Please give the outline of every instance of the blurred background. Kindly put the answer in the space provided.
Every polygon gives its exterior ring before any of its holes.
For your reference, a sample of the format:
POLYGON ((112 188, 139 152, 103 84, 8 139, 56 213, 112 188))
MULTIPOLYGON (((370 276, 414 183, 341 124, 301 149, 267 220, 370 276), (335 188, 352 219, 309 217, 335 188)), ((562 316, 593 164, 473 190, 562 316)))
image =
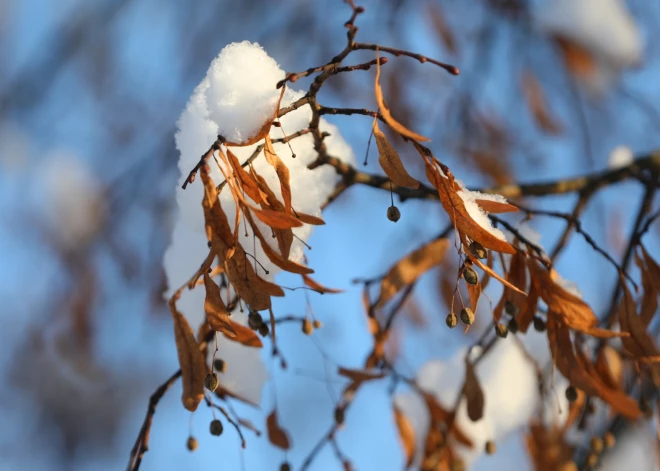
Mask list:
MULTIPOLYGON (((0 470, 107 470, 125 468, 151 392, 178 368, 170 315, 165 305, 162 260, 176 216, 174 193, 177 181, 176 120, 213 59, 229 42, 256 40, 287 71, 298 71, 327 62, 344 47, 349 8, 339 0, 170 1, 142 0, 0 0, 0 346, 0 470)), ((367 12, 358 19, 358 41, 412 50, 460 67, 460 77, 408 58, 391 59, 383 69, 383 87, 394 116, 431 139, 433 152, 470 187, 556 179, 599 171, 660 148, 660 37, 660 3, 643 0, 417 0, 363 1, 367 12)), ((176 385, 159 405, 142 469, 277 469, 285 458, 296 468, 333 421, 332 411, 343 382, 326 376, 325 369, 360 366, 371 345, 357 286, 350 284, 353 278, 378 276, 400 257, 439 232, 448 221, 438 203, 410 201, 399 204, 403 217, 395 226, 385 218, 390 195, 370 188, 352 188, 326 209, 326 225, 314 231, 308 258, 322 284, 347 290, 343 295, 309 296, 323 327, 311 337, 302 337, 298 324, 284 324, 279 333, 289 368, 283 372, 264 351, 263 359, 271 375, 260 410, 234 404, 262 430, 276 392, 281 421, 291 432, 294 447, 287 456, 247 430, 248 448, 244 451, 230 428, 219 438, 208 435, 209 410, 203 406, 191 417, 180 405, 180 385, 176 385), (200 440, 200 450, 191 454, 184 445, 190 432, 200 440)), ((429 359, 447 358, 479 334, 478 325, 466 336, 443 326, 447 308, 441 293, 449 266, 426 277, 396 327, 393 346, 410 376, 429 359)), ((357 470, 400 469, 403 458, 394 426, 386 384, 363 386, 337 439, 357 470)), ((622 257, 643 192, 640 183, 626 182, 598 192, 583 212, 583 227, 618 260, 622 257)), ((579 238, 560 254, 557 268, 564 278, 575 281, 598 315, 606 313, 616 271, 579 238)), ((372 71, 333 76, 319 97, 325 105, 375 108, 372 71)), ((365 153, 372 120, 364 117, 331 117, 361 161, 365 153)), ((474 469, 491 469, 515 459, 512 469, 529 470, 521 434, 513 434, 495 457, 480 459, 474 469)), ((542 219, 531 221, 549 252, 564 228, 564 222, 542 219)), ((306 295, 297 291, 275 305, 277 314, 305 315, 306 295)), ((576 195, 529 200, 533 207, 572 211, 576 195)), ((339 469, 340 464, 327 446, 311 469, 339 469)), ((403 146, 407 168, 423 179, 422 162, 403 146)), ((657 223, 644 240, 651 254, 659 254, 657 223)), ((653 430, 634 428, 640 443, 654 445, 653 430)), ((373 59, 373 52, 351 54, 350 64, 373 59)), ((373 148, 367 171, 379 172, 373 148)), ((297 82, 292 88, 306 89, 309 79, 297 82)), ((650 470, 658 460, 647 453, 650 470)))

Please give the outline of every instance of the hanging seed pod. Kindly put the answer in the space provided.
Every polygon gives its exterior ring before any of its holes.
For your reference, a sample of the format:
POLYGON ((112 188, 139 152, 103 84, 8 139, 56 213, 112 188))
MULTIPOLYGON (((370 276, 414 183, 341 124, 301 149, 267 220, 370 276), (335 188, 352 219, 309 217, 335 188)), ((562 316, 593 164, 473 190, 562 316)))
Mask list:
POLYGON ((578 394, 576 388, 572 386, 568 386, 565 392, 565 396, 567 400, 571 403, 578 399, 578 394))
POLYGON ((514 334, 518 332, 519 328, 519 326, 517 321, 515 318, 511 318, 508 325, 508 330, 514 334))
POLYGON ((451 465, 451 471, 465 471, 465 466, 464 462, 460 459, 456 458, 451 465))
POLYGON ((607 432, 604 436, 604 445, 609 449, 613 448, 615 446, 616 442, 616 438, 613 433, 609 432, 607 432))
POLYGON ((280 467, 280 471, 291 471, 291 467, 289 463, 287 462, 283 462, 280 467))
POLYGON ((208 373, 210 374, 207 374, 204 381, 204 385, 209 391, 214 392, 217 388, 219 384, 219 382, 217 377, 218 376, 213 373, 208 373))
POLYGON ((460 314, 461 321, 465 324, 469 326, 470 325, 474 322, 475 318, 474 312, 469 308, 462 308, 460 314))
POLYGON ((488 455, 492 455, 494 454, 496 450, 496 446, 494 442, 490 440, 486 442, 485 447, 485 451, 488 455))
POLYGON ((226 364, 224 360, 220 359, 216 359, 214 362, 214 367, 218 372, 223 373, 226 371, 226 364))
POLYGON ((253 330, 257 331, 262 324, 263 324, 263 320, 262 316, 258 312, 252 311, 248 316, 248 326, 253 330))
POLYGON ((393 205, 387 208, 387 219, 393 222, 397 222, 400 219, 401 215, 400 210, 395 206, 393 205))
POLYGON ((573 461, 569 461, 564 463, 563 463, 558 470, 559 471, 579 471, 577 464, 573 461))
POLYGON ((262 323, 259 327, 258 331, 261 336, 263 337, 267 337, 269 334, 269 327, 266 323, 262 323))
POLYGON ((473 241, 469 246, 469 250, 471 254, 480 259, 486 259, 487 257, 487 252, 485 248, 479 243, 475 241, 473 241))
POLYGON ((515 316, 517 314, 518 308, 509 300, 506 300, 504 307, 505 313, 511 316, 515 316))
POLYGON ((451 312, 447 315, 446 319, 446 323, 449 328, 452 329, 457 326, 457 316, 452 312, 451 312))
POLYGON ((344 408, 340 407, 336 407, 334 413, 334 417, 335 421, 338 425, 342 425, 344 423, 345 417, 345 413, 344 408))
POLYGON ((587 465, 587 469, 594 469, 598 466, 599 458, 597 454, 595 453, 590 453, 587 458, 586 465, 587 465))
POLYGON ((223 426, 221 421, 217 419, 214 419, 210 424, 210 433, 215 436, 219 436, 222 434, 223 430, 223 426))
POLYGON ((505 324, 501 323, 498 323, 495 327, 496 335, 501 338, 506 338, 508 334, 508 328, 505 324))
POLYGON ((314 329, 320 329, 323 325, 321 321, 315 320, 314 319, 313 324, 314 329))
POLYGON ((535 316, 533 320, 533 324, 536 331, 539 332, 545 332, 546 330, 546 325, 545 321, 541 318, 537 316, 535 316))
POLYGON ((465 279, 466 283, 473 285, 477 285, 479 278, 477 273, 473 268, 469 267, 465 267, 462 273, 463 278, 465 279))
POLYGON ((198 442, 195 437, 190 436, 187 440, 187 449, 192 452, 193 451, 195 451, 198 447, 198 442))
POLYGON ((306 318, 305 318, 302 323, 302 332, 306 335, 310 335, 313 333, 314 329, 313 325, 310 319, 306 318))
POLYGON ((591 450, 595 453, 599 454, 603 452, 604 446, 604 442, 602 438, 595 436, 591 438, 590 443, 591 450))

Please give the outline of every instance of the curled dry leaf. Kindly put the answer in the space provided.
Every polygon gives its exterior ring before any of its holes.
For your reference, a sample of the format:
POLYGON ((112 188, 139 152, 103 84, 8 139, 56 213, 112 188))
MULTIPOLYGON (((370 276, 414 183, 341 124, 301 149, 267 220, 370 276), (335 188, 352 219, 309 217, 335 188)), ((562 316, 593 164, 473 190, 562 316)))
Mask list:
POLYGON ((254 310, 261 310, 268 309, 271 305, 270 296, 284 296, 284 292, 282 288, 259 277, 252 266, 240 244, 236 248, 236 255, 229 260, 225 260, 225 270, 230 282, 240 297, 254 310))
POLYGON ((290 173, 288 168, 276 153, 269 135, 265 137, 264 153, 267 161, 275 170, 279 180, 286 213, 291 213, 291 201, 292 197, 290 183, 290 173))
POLYGON ((359 383, 367 381, 381 379, 385 377, 385 373, 381 371, 361 370, 351 369, 342 367, 338 367, 338 374, 359 383))
POLYGON ((475 202, 477 204, 485 211, 489 213, 495 214, 517 212, 520 210, 515 206, 507 203, 496 201, 481 199, 476 199, 475 202))
POLYGON ((380 62, 378 59, 376 63, 377 67, 375 82, 375 91, 376 99, 380 113, 387 124, 398 133, 404 137, 418 141, 430 141, 430 139, 425 137, 410 130, 394 119, 385 104, 382 89, 380 83, 380 62))
POLYGON ((405 286, 411 284, 427 271, 441 262, 450 244, 449 239, 441 238, 430 242, 410 253, 396 263, 388 272, 381 281, 381 291, 379 299, 376 305, 377 308, 381 307, 386 303, 405 286))
POLYGON ((660 267, 649 255, 643 247, 641 247, 643 259, 639 257, 635 252, 635 260, 637 265, 640 269, 642 277, 643 295, 641 305, 640 317, 645 328, 649 325, 658 307, 658 297, 660 294, 660 267))
POLYGON ((222 208, 218 196, 218 192, 209 175, 209 168, 203 165, 200 172, 205 191, 205 196, 202 203, 204 212, 206 232, 208 240, 212 243, 212 246, 216 254, 224 257, 226 248, 231 247, 234 241, 232 232, 229 225, 226 214, 222 208), (220 246, 224 243, 224 247, 220 246))
POLYGON ((409 468, 412 464, 415 454, 415 431, 410 421, 400 409, 394 405, 393 407, 396 424, 400 440, 401 440, 406 460, 406 468, 409 468))
POLYGON ((482 262, 478 259, 468 255, 472 261, 476 265, 489 275, 496 279, 501 283, 507 288, 526 297, 526 293, 502 277, 498 274, 490 267, 482 262))
MULTIPOLYGON (((507 301, 511 302, 514 306, 520 308, 525 305, 527 296, 532 295, 531 288, 529 294, 525 295, 525 291, 527 287, 527 269, 525 255, 523 252, 518 252, 511 257, 509 269, 506 275, 506 281, 518 289, 513 289, 506 286, 499 302, 493 311, 495 321, 499 322, 505 305, 507 301)), ((534 309, 527 312, 525 316, 519 315, 517 319, 520 331, 525 333, 536 312, 535 304, 534 309)))
POLYGON ((252 330, 248 327, 241 324, 231 319, 230 320, 231 326, 235 333, 235 336, 230 336, 224 331, 221 332, 230 340, 240 343, 245 346, 250 347, 261 348, 263 344, 257 333, 252 330))
POLYGON ((478 421, 483 417, 485 401, 484 394, 477 377, 476 374, 474 365, 468 361, 466 361, 466 367, 465 380, 462 393, 466 400, 468 417, 473 421, 478 421))
POLYGON ((199 345, 187 320, 176 308, 171 301, 170 308, 174 325, 175 340, 180 367, 182 375, 182 383, 183 387, 182 402, 185 408, 190 411, 195 411, 203 398, 204 394, 204 380, 207 373, 207 368, 199 345))
POLYGON ((269 441, 274 445, 282 449, 287 450, 290 448, 290 440, 287 431, 280 426, 277 419, 277 412, 275 408, 272 413, 267 417, 267 429, 269 441))
POLYGON ((261 190, 251 174, 246 171, 241 165, 236 156, 232 153, 230 149, 227 149, 227 156, 236 178, 240 181, 242 188, 245 192, 255 203, 260 204, 265 201, 267 196, 261 190))
POLYGON ((566 441, 563 430, 558 427, 549 427, 535 419, 530 424, 529 431, 526 436, 526 445, 535 471, 567 471, 571 469, 576 469, 567 466, 572 462, 573 453, 573 449, 566 441))
POLYGON ((379 162, 385 173, 394 184, 401 186, 415 189, 419 187, 420 183, 409 175, 402 163, 398 153, 390 143, 383 132, 379 128, 377 120, 373 120, 373 133, 377 144, 379 155, 379 162))
POLYGON ((597 63, 595 58, 589 50, 573 41, 563 37, 555 37, 555 40, 563 56, 564 62, 568 70, 577 78, 583 81, 589 81, 597 72, 597 63))
POLYGON ((304 281, 305 285, 318 292, 323 293, 341 293, 345 290, 337 289, 327 288, 308 276, 303 274, 302 276, 304 281))
POLYGON ((613 389, 622 389, 623 381, 623 365, 622 360, 619 354, 615 349, 608 345, 604 345, 599 352, 595 365, 596 370, 599 376, 607 386, 613 389))
POLYGON ((226 306, 221 297, 220 288, 211 278, 206 272, 204 275, 204 283, 206 291, 206 296, 204 306, 206 317, 208 323, 214 331, 223 333, 228 337, 235 337, 236 333, 231 324, 226 306))
POLYGON ((611 389, 602 381, 591 364, 587 362, 584 356, 580 354, 576 356, 573 345, 571 341, 569 328, 554 316, 549 315, 547 322, 547 336, 553 361, 557 368, 569 381, 571 385, 582 390, 588 395, 597 396, 607 403, 617 412, 629 420, 636 420, 641 414, 637 402, 622 391, 611 389))
POLYGON ((303 213, 299 212, 295 212, 295 217, 301 221, 306 224, 315 225, 325 225, 325 221, 322 218, 303 213))
POLYGON ((528 107, 535 121, 539 128, 551 135, 556 135, 562 133, 562 127, 552 115, 549 110, 547 101, 541 85, 535 74, 529 70, 525 70, 522 76, 522 90, 528 107))
POLYGON ((498 238, 485 229, 474 220, 469 214, 462 199, 457 192, 455 181, 453 176, 447 167, 442 168, 446 176, 443 176, 433 163, 432 164, 422 150, 418 148, 425 160, 427 173, 429 180, 437 190, 443 207, 445 211, 448 215, 452 223, 460 233, 465 235, 473 241, 479 242, 484 248, 507 254, 513 254, 517 251, 507 242, 498 238))

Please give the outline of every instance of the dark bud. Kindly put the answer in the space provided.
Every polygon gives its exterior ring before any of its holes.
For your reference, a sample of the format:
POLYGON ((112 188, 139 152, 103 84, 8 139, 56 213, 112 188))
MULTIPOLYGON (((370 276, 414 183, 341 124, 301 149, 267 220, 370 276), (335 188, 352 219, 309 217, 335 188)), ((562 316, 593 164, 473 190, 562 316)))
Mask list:
POLYGON ((473 285, 477 285, 479 278, 477 273, 473 268, 469 267, 465 267, 462 273, 463 278, 465 279, 466 283, 473 285))
POLYGON ((283 462, 280 467, 280 471, 291 471, 291 467, 289 463, 287 462, 283 462))
POLYGON ((224 360, 220 359, 216 359, 214 362, 214 368, 218 371, 222 373, 224 373, 226 370, 226 364, 224 360))
POLYGON ((475 241, 474 241, 469 245, 469 250, 471 254, 479 259, 486 259, 487 257, 487 252, 485 248, 479 243, 475 241))
POLYGON ((515 316, 517 314, 518 310, 518 309, 511 301, 507 300, 504 305, 504 309, 507 314, 511 316, 515 316))
POLYGON ((501 338, 506 338, 508 334, 508 328, 505 324, 501 323, 498 323, 495 327, 496 335, 501 338))
POLYGON ((210 391, 213 392, 218 388, 219 382, 217 377, 214 373, 210 373, 206 375, 204 382, 205 387, 210 391))
POLYGON ((572 386, 568 386, 565 392, 565 396, 567 400, 571 403, 578 399, 578 394, 576 388, 572 386))
POLYGON ((223 426, 221 421, 217 419, 214 419, 210 424, 210 433, 215 436, 219 436, 222 434, 223 430, 223 426))
POLYGON ((267 337, 269 334, 269 327, 266 323, 262 323, 259 327, 258 331, 261 336, 263 337, 267 337))
POLYGON ((447 315, 446 319, 446 323, 449 328, 452 329, 457 326, 457 316, 452 312, 447 315))
POLYGON ((357 6, 355 10, 356 13, 361 14, 365 12, 365 8, 362 6, 357 6))
POLYGON ((509 322, 508 326, 508 330, 514 334, 518 332, 519 328, 519 326, 517 320, 514 318, 512 318, 509 322))
POLYGON ((489 455, 490 455, 494 454, 496 450, 496 446, 494 442, 490 440, 486 442, 485 447, 485 452, 489 455))
POLYGON ((195 451, 198 447, 198 442, 194 437, 190 436, 187 441, 187 449, 192 452, 193 451, 195 451))
POLYGON ((345 417, 345 412, 344 408, 338 407, 336 407, 334 413, 334 417, 335 421, 338 425, 342 425, 344 423, 345 417))
POLYGON ((537 316, 535 316, 533 320, 534 329, 538 332, 545 332, 546 330, 546 325, 545 321, 541 318, 537 316))
POLYGON ((248 326, 253 330, 258 330, 263 323, 263 319, 261 315, 257 312, 252 311, 248 316, 248 326))
POLYGON ((460 314, 461 321, 465 324, 469 326, 470 325, 474 322, 475 318, 474 312, 469 308, 462 308, 460 314))
POLYGON ((401 215, 400 210, 395 206, 393 205, 387 208, 387 219, 393 222, 397 222, 400 219, 401 215))
POLYGON ((305 318, 302 323, 302 332, 306 335, 310 335, 313 333, 314 329, 311 319, 305 318))

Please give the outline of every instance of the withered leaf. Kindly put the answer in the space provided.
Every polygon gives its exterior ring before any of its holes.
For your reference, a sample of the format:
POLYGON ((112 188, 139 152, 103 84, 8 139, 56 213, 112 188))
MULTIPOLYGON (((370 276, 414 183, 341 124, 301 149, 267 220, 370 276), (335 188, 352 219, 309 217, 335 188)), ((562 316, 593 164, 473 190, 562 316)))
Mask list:
POLYGON ((176 346, 182 377, 183 392, 182 395, 182 402, 185 408, 190 411, 195 411, 203 398, 204 394, 204 379, 207 373, 207 367, 199 345, 187 320, 176 308, 172 302, 170 308, 173 320, 176 346))
POLYGON ((230 149, 227 149, 227 155, 232 168, 236 177, 240 182, 242 188, 245 192, 255 203, 260 204, 261 202, 266 200, 266 196, 261 190, 251 174, 249 173, 242 167, 234 153, 232 153, 230 149))
POLYGON ((269 441, 274 445, 282 449, 287 450, 290 448, 290 440, 287 431, 280 426, 277 419, 277 412, 275 408, 272 413, 267 417, 267 428, 269 441))
POLYGON ((489 213, 495 214, 515 212, 520 211, 517 207, 508 203, 483 199, 475 199, 475 203, 479 205, 483 210, 489 213))
POLYGON ((385 173, 395 185, 411 188, 418 188, 420 183, 409 175, 402 163, 400 158, 397 152, 387 139, 385 135, 379 128, 377 120, 373 120, 373 132, 377 145, 379 153, 379 162, 385 173))
POLYGON ((452 54, 456 54, 456 41, 443 12, 438 4, 434 3, 428 3, 427 13, 429 13, 428 17, 432 22, 434 27, 434 31, 438 34, 447 51, 452 54))
POLYGON ((424 273, 441 262, 450 243, 449 239, 441 238, 426 244, 410 253, 400 260, 390 269, 381 282, 381 292, 376 307, 381 307, 386 303, 398 292, 405 286, 410 284, 415 281, 424 273))
POLYGON ((269 135, 265 137, 264 153, 267 161, 275 170, 280 182, 281 191, 286 213, 291 213, 291 201, 292 197, 290 183, 290 173, 288 168, 276 153, 269 135))
POLYGON ((235 337, 236 333, 232 326, 226 306, 221 297, 220 288, 211 278, 206 272, 204 275, 204 283, 206 291, 206 296, 204 306, 206 317, 208 323, 214 331, 221 332, 228 337, 235 337))
POLYGON ((468 361, 466 361, 466 367, 465 380, 463 388, 463 394, 466 399, 468 417, 473 421, 479 421, 483 416, 485 401, 484 394, 477 377, 476 374, 474 365, 468 361))
POLYGON ((623 367, 622 360, 619 354, 615 349, 608 345, 604 345, 601 349, 596 360, 595 368, 602 381, 609 387, 613 389, 621 389, 623 381, 623 367))
MULTIPOLYGON (((499 323, 504 306, 507 301, 511 302, 514 306, 519 307, 524 306, 527 302, 526 298, 532 295, 533 285, 530 287, 530 291, 526 297, 525 292, 527 285, 527 269, 526 265, 525 254, 521 252, 518 252, 511 257, 509 269, 506 275, 506 281, 517 288, 517 291, 506 286, 498 304, 493 311, 495 321, 499 323)), ((529 309, 523 317, 521 308, 521 314, 517 319, 520 331, 525 333, 533 317, 536 313, 536 304, 533 304, 533 309, 529 309)))
POLYGON ((341 293, 345 290, 337 289, 327 288, 308 276, 303 274, 302 276, 305 284, 312 289, 318 292, 323 293, 341 293))
POLYGON ((652 337, 646 330, 646 328, 641 319, 636 312, 636 304, 625 282, 621 282, 622 286, 623 296, 619 307, 618 314, 621 330, 631 333, 629 338, 622 338, 623 345, 628 352, 635 357, 647 357, 660 355, 660 353, 652 337))
POLYGON ((385 104, 382 89, 380 83, 380 61, 376 61, 377 69, 375 81, 375 94, 379 110, 385 122, 393 129, 401 135, 407 138, 416 140, 417 141, 430 141, 430 139, 425 137, 410 130, 394 119, 385 104))
POLYGON ((430 162, 426 156, 422 153, 426 163, 427 173, 429 180, 437 189, 443 208, 448 215, 452 223, 460 233, 464 234, 474 241, 478 242, 485 248, 498 252, 510 254, 514 254, 517 251, 507 242, 500 239, 489 232, 476 222, 469 214, 462 199, 456 191, 454 178, 449 169, 445 167, 446 176, 442 176, 436 167, 430 162))
POLYGON ((409 468, 412 464, 415 454, 415 431, 410 421, 400 409, 394 405, 393 407, 396 424, 400 440, 401 440, 406 460, 406 468, 409 468))
POLYGON ((299 227, 303 225, 302 221, 291 215, 286 213, 265 209, 261 209, 251 206, 250 209, 262 222, 275 229, 290 229, 294 227, 299 227))
POLYGON ((522 90, 528 107, 535 121, 539 128, 551 135, 556 135, 561 133, 562 127, 552 115, 549 110, 547 101, 541 85, 538 79, 531 70, 525 70, 522 76, 522 90))
POLYGON ((295 215, 298 219, 304 223, 312 225, 325 225, 325 221, 322 218, 303 213, 299 212, 296 212, 295 215))
POLYGON ((658 295, 660 295, 660 267, 650 256, 643 246, 641 248, 643 257, 643 261, 635 251, 635 260, 637 265, 640 269, 642 276, 643 295, 641 305, 640 317, 644 326, 648 327, 658 307, 658 295))
MULTIPOLYGON (((207 238, 215 245, 219 240, 227 247, 231 247, 234 241, 232 232, 225 213, 221 206, 216 188, 208 173, 208 167, 202 166, 200 172, 205 191, 205 196, 202 203, 204 211, 207 238)), ((225 250, 218 248, 215 250, 218 255, 224 255, 225 250)))
POLYGON ((526 296, 525 292, 502 277, 490 267, 482 262, 478 258, 474 258, 469 256, 473 263, 504 285, 507 288, 511 290, 524 296, 526 296))
POLYGON ((585 81, 591 78, 596 72, 597 66, 596 60, 590 51, 575 42, 563 37, 555 37, 556 42, 562 52, 563 58, 568 70, 577 78, 585 81))
POLYGON ((263 344, 257 333, 248 327, 237 322, 231 319, 228 320, 235 334, 233 337, 227 334, 225 331, 221 331, 228 339, 242 344, 243 345, 249 347, 261 348, 263 344))

